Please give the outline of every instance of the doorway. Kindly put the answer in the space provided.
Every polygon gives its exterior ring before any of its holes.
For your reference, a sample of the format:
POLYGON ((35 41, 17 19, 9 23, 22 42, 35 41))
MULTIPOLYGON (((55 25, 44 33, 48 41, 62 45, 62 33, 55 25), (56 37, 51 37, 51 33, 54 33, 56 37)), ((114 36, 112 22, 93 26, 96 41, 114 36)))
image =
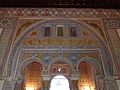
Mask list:
POLYGON ((58 75, 54 77, 51 81, 50 86, 50 90, 70 90, 69 83, 68 79, 64 76, 62 75, 58 75))

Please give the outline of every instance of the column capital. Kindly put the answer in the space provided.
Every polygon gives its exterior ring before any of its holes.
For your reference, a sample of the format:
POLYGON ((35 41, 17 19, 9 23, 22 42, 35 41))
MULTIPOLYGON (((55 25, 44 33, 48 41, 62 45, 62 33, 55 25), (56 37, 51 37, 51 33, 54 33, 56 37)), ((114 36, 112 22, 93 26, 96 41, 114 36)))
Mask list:
POLYGON ((50 80, 51 79, 50 75, 42 75, 43 80, 50 80))

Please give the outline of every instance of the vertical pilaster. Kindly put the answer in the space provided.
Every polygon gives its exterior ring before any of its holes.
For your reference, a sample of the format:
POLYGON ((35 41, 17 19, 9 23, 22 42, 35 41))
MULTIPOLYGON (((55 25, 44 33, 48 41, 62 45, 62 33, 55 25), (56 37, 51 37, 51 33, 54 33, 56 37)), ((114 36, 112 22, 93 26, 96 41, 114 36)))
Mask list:
POLYGON ((16 18, 1 17, 0 18, 0 28, 2 28, 2 32, 0 38, 0 58, 1 56, 0 61, 0 73, 1 77, 2 75, 5 76, 5 74, 3 75, 4 69, 7 67, 5 66, 9 64, 5 64, 7 63, 7 59, 9 52, 12 40, 13 36, 16 26, 17 22, 16 24, 17 20, 16 18))

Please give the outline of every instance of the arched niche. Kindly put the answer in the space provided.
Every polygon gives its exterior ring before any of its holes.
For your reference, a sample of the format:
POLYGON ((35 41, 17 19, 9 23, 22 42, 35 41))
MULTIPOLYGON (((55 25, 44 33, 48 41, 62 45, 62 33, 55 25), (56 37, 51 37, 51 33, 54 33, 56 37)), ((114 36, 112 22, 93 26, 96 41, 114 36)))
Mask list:
POLYGON ((101 65, 99 63, 96 59, 89 57, 84 57, 82 58, 81 58, 78 64, 78 70, 80 74, 80 75, 77 85, 78 83, 78 90, 96 90, 98 86, 97 85, 97 79, 96 81, 98 75, 99 76, 104 76, 101 65))
POLYGON ((22 73, 26 67, 30 64, 34 62, 39 63, 41 66, 41 74, 43 72, 44 68, 42 61, 42 60, 36 57, 32 57, 28 58, 24 60, 21 59, 22 62, 20 62, 17 68, 16 76, 23 77, 23 74, 22 73))
POLYGON ((19 66, 17 70, 17 74, 18 76, 17 81, 15 85, 15 89, 13 90, 18 90, 19 87, 19 90, 41 90, 42 86, 43 87, 42 83, 43 85, 42 74, 43 70, 43 66, 40 60, 33 58, 35 59, 30 59, 29 57, 29 59, 22 62, 19 66))
POLYGON ((41 63, 36 62, 32 62, 26 66, 22 72, 23 78, 24 76, 22 89, 25 90, 41 90, 42 86, 42 68, 43 70, 41 63))
POLYGON ((80 59, 77 65, 78 70, 80 73, 79 68, 79 64, 82 62, 86 62, 93 63, 95 65, 96 71, 96 75, 100 75, 105 76, 105 74, 103 66, 101 65, 101 61, 100 63, 97 59, 90 57, 84 57, 80 58, 80 59))

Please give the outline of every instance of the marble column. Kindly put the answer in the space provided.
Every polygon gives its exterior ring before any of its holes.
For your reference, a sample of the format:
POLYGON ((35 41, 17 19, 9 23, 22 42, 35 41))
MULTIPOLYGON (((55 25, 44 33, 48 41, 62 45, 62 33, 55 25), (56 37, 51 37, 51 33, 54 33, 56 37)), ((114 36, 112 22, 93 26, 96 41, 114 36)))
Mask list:
POLYGON ((77 85, 78 81, 76 80, 74 80, 73 83, 73 90, 78 90, 78 83, 77 85))

